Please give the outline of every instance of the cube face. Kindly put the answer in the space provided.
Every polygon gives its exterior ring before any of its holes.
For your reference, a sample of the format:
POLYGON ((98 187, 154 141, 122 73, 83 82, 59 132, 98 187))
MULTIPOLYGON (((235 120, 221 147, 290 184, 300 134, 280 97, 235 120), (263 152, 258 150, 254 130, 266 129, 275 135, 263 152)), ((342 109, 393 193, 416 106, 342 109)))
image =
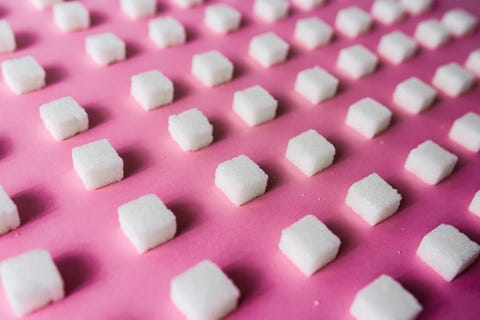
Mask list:
POLYGON ((313 129, 310 129, 289 140, 285 156, 286 158, 306 175, 312 176, 328 167, 333 163, 335 152, 335 147, 325 138, 313 129))
POLYGON ((9 88, 16 94, 22 94, 37 90, 45 86, 45 79, 46 75, 45 71, 32 56, 24 56, 24 57, 7 60, 1 64, 3 78, 9 88))
POLYGON ((89 122, 88 121, 88 116, 85 110, 71 97, 63 97, 40 106, 40 116, 45 126, 51 134, 56 140, 62 140, 84 131, 88 129, 89 122))
POLYGON ((204 260, 182 273, 172 279, 170 285, 170 297, 175 306, 189 319, 220 319, 233 311, 236 307, 240 296, 240 292, 233 282, 223 272, 217 265, 208 260, 204 260))
POLYGON ((221 34, 226 34, 235 30, 239 28, 241 19, 241 15, 239 11, 230 6, 222 4, 215 5, 211 5, 205 9, 204 24, 214 31, 221 34))
POLYGON ((453 170, 458 159, 458 157, 441 147, 437 144, 430 140, 427 140, 411 150, 407 158, 405 165, 406 170, 414 174, 423 181, 428 184, 433 185, 437 184, 449 175, 453 170))
POLYGON ((399 21, 403 18, 405 14, 403 6, 398 2, 394 0, 375 0, 372 6, 371 11, 372 16, 377 20, 382 23, 386 25, 390 25, 395 23, 399 21))
POLYGON ((20 225, 20 218, 18 212, 17 206, 15 204, 6 192, 2 186, 0 186, 0 235, 4 234, 16 228, 20 225))
POLYGON ((477 25, 478 24, 478 20, 475 16, 468 12, 462 9, 458 8, 457 9, 453 9, 445 13, 441 21, 443 25, 445 25, 452 35, 458 37, 464 36, 472 32, 477 25))
POLYGON ((469 206, 469 211, 476 215, 480 217, 480 190, 476 192, 469 206))
POLYGON ((213 140, 213 127, 205 116, 198 109, 193 108, 176 115, 170 116, 168 120, 168 130, 173 140, 177 142, 183 151, 194 151, 205 147, 211 144, 213 140))
POLYGON ((272 32, 268 32, 260 35, 258 35, 252 38, 249 45, 249 55, 253 58, 263 66, 266 67, 270 67, 274 65, 282 62, 286 60, 287 54, 289 49, 289 45, 282 39, 272 32))
POLYGON ((194 55, 192 61, 192 74, 205 85, 209 87, 214 87, 226 82, 230 81, 233 75, 233 64, 222 54, 215 50, 204 52, 204 53, 194 55))
POLYGON ((336 29, 346 36, 350 38, 355 38, 365 33, 370 29, 371 23, 371 18, 369 14, 363 10, 356 6, 352 6, 341 10, 337 13, 335 24, 336 29))
POLYGON ((434 86, 449 96, 456 97, 466 92, 473 86, 474 82, 474 76, 460 66, 456 63, 449 63, 451 64, 444 65, 438 68, 435 73, 432 82, 434 86))
POLYGON ((294 35, 295 39, 308 49, 312 50, 318 47, 323 46, 329 43, 333 35, 333 29, 327 24, 318 18, 314 17, 312 18, 307 18, 299 19, 296 24, 294 35))
POLYGON ((409 13, 413 15, 418 15, 427 11, 431 8, 432 2, 432 0, 400 0, 400 2, 409 13))
POLYGON ((360 290, 356 295, 349 312, 358 320, 375 320, 386 319, 411 320, 416 318, 418 314, 422 311, 422 307, 414 296, 402 287, 403 286, 388 275, 382 275, 360 290))
POLYGON ((90 16, 88 11, 82 3, 78 1, 70 1, 56 4, 53 7, 53 11, 54 19, 56 23, 61 30, 65 32, 69 32, 81 30, 88 28, 90 24, 90 16))
POLYGON ((454 141, 471 151, 476 152, 480 152, 480 115, 473 112, 470 112, 455 120, 450 130, 449 134, 449 138, 454 141))
POLYGON ((156 13, 156 0, 121 0, 120 4, 123 12, 133 19, 140 19, 152 16, 156 13))
POLYGON ((186 32, 184 26, 177 20, 170 16, 159 18, 150 20, 149 25, 149 36, 157 46, 161 48, 165 48, 179 45, 185 43, 186 39, 186 32))
POLYGON ((420 44, 429 49, 436 49, 444 45, 448 42, 450 38, 450 34, 447 28, 439 21, 435 19, 430 19, 419 23, 415 30, 414 37, 420 44))
POLYGON ((15 51, 16 47, 16 43, 14 34, 9 24, 6 20, 0 20, 0 53, 7 53, 15 51))
POLYGON ((342 49, 339 54, 337 61, 337 68, 354 79, 358 79, 367 75, 375 71, 378 61, 378 59, 376 55, 368 49, 361 45, 355 45, 350 47, 342 49))
POLYGON ((396 213, 400 205, 402 197, 397 190, 392 187, 386 182, 376 173, 373 173, 368 176, 358 181, 351 185, 346 196, 345 203, 352 209, 371 226, 374 226, 396 213))
POLYGON ((111 32, 104 33, 88 36, 86 39, 86 51, 94 61, 96 63, 100 65, 107 65, 124 60, 126 57, 126 47, 124 42, 111 32))
POLYGON ((260 86, 256 85, 243 90, 235 92, 233 103, 233 110, 248 126, 255 126, 273 119, 276 113, 278 102, 264 89, 260 86))
POLYGON ((41 10, 46 9, 51 7, 55 4, 63 2, 63 0, 31 0, 32 4, 38 9, 41 10))
POLYGON ((63 281, 58 270, 49 253, 45 250, 33 250, 3 261, 0 265, 0 276, 4 291, 15 314, 21 316, 31 312, 50 303, 61 299, 64 295, 63 281))
POLYGON ((75 170, 88 190, 96 189, 118 181, 122 179, 124 175, 123 168, 123 161, 112 146, 107 139, 102 139, 72 149, 72 155, 73 165, 75 170))
POLYGON ((267 22, 274 22, 279 20, 285 17, 288 13, 289 5, 287 1, 283 0, 255 0, 254 4, 254 8, 253 8, 255 15, 267 22))
POLYGON ((364 98, 350 106, 346 118, 346 124, 364 136, 371 139, 372 138, 387 128, 391 122, 392 112, 387 107, 370 98, 364 98))
POLYGON ((309 69, 306 69, 298 73, 295 84, 295 90, 313 104, 317 104, 334 96, 337 90, 339 82, 338 79, 326 71, 318 67, 314 67, 309 69))
POLYGON ((219 164, 216 169, 215 176, 215 184, 229 199, 232 203, 239 206, 254 199, 259 196, 264 194, 267 186, 268 175, 253 161, 245 155, 241 155, 219 164))
POLYGON ((141 105, 143 109, 148 111, 163 106, 172 102, 173 101, 174 89, 172 81, 169 79, 158 70, 151 70, 132 76, 131 79, 131 94, 137 102, 141 105))
POLYGON ((418 78, 412 77, 402 82, 396 86, 393 96, 393 102, 400 107, 406 111, 413 114, 417 114, 425 110, 431 106, 435 99, 437 95, 436 91, 430 86, 418 78))
POLYGON ((473 74, 474 74, 478 77, 480 77, 480 48, 476 50, 471 52, 468 57, 465 63, 465 68, 473 74))
POLYGON ((398 31, 394 31, 382 37, 377 50, 380 56, 395 64, 399 64, 407 60, 413 56, 417 50, 417 46, 414 40, 406 35, 402 32, 398 31))
POLYGON ((463 271, 476 259, 480 252, 480 246, 471 240, 464 234, 454 227, 446 224, 442 224, 424 236, 417 250, 417 254, 422 260, 439 274, 443 278, 447 281, 451 281, 459 274, 463 271))

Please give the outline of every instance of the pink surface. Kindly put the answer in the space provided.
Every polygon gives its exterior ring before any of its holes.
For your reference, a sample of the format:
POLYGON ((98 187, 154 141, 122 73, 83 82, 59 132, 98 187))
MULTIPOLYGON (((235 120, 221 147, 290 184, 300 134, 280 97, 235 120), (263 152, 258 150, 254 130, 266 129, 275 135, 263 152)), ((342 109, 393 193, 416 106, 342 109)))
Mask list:
MULTIPOLYGON (((480 161, 477 154, 469 152, 447 138, 453 120, 469 111, 479 111, 480 91, 477 86, 469 93, 456 99, 441 95, 431 109, 417 116, 408 114, 392 104, 392 92, 397 83, 414 74, 429 83, 437 66, 454 61, 463 64, 468 54, 480 44, 480 32, 455 40, 437 51, 421 50, 413 60, 397 67, 383 61, 375 74, 358 81, 351 80, 336 70, 334 66, 339 49, 360 42, 374 51, 381 35, 398 28, 411 35, 419 21, 433 17, 440 18, 445 11, 458 6, 480 15, 480 7, 476 1, 436 1, 432 12, 418 17, 410 17, 392 28, 376 24, 371 32, 352 41, 337 35, 332 44, 314 51, 308 51, 294 42, 293 33, 294 24, 300 17, 318 16, 333 26, 336 11, 354 3, 368 10, 372 1, 330 1, 323 7, 307 13, 291 8, 288 19, 268 25, 252 15, 252 1, 226 1, 241 11, 243 20, 240 30, 226 36, 215 34, 202 25, 204 5, 185 11, 168 2, 160 2, 157 16, 171 14, 184 24, 188 33, 188 43, 180 47, 163 50, 156 48, 147 34, 148 20, 133 21, 120 11, 117 1, 82 1, 91 12, 93 25, 86 31, 70 34, 60 32, 49 11, 37 11, 26 1, 1 1, 0 17, 8 20, 16 34, 19 48, 15 53, 0 56, 1 60, 32 54, 47 71, 47 87, 37 92, 16 97, 4 84, 0 84, 0 182, 18 205, 22 221, 20 228, 0 237, 0 260, 38 247, 50 250, 64 279, 67 293, 65 299, 27 316, 32 319, 182 319, 169 298, 169 281, 176 275, 203 259, 211 259, 221 267, 240 289, 243 298, 230 319, 350 319, 349 308, 356 292, 383 272, 391 275, 416 296, 424 308, 419 319, 476 319, 480 310, 480 264, 479 260, 451 283, 444 281, 416 256, 415 251, 423 235, 441 223, 452 224, 480 243, 480 219, 467 211, 468 204, 480 185, 480 161), (332 263, 310 278, 303 275, 277 248, 281 230, 306 214, 315 214, 343 240, 339 255, 332 263), (156 193, 178 217, 179 231, 173 240, 143 255, 138 255, 120 230, 116 211, 118 206, 145 193, 156 193), (71 147, 107 137, 125 161, 126 179, 97 191, 86 191, 71 164, 71 147), (372 172, 377 172, 401 193, 404 199, 397 214, 375 227, 370 227, 343 203, 349 185, 372 172), (214 172, 218 163, 243 153, 255 160, 270 176, 266 195, 237 208, 214 186, 214 172), (337 154, 333 166, 309 179, 284 158, 288 139, 310 128, 316 129, 336 146, 337 154), (459 161, 452 175, 437 186, 428 186, 402 168, 409 150, 428 138, 458 155, 459 161), (91 129, 65 141, 55 142, 43 125, 37 111, 41 104, 69 94, 87 109, 91 122, 91 129), (210 147, 194 153, 183 152, 170 137, 167 130, 167 117, 193 107, 199 108, 213 122, 215 141, 210 147), (231 110, 233 92, 259 83, 280 101, 276 120, 254 128, 247 127, 231 110), (395 115, 391 127, 375 139, 367 140, 343 124, 349 104, 368 96, 390 106, 395 115), (146 113, 129 95, 130 76, 154 68, 159 69, 175 82, 175 103, 146 113), (302 69, 320 65, 341 79, 339 94, 329 102, 313 105, 293 91, 295 76, 302 69), (234 81, 216 88, 205 88, 189 73, 192 54, 217 48, 235 64, 234 81), (271 29, 292 45, 287 63, 268 69, 262 68, 247 55, 249 39, 271 29), (126 61, 107 67, 96 66, 84 51, 85 36, 111 30, 127 43, 128 57, 126 61)), ((9 319, 13 316, 2 289, 0 296, 0 319, 9 319)))

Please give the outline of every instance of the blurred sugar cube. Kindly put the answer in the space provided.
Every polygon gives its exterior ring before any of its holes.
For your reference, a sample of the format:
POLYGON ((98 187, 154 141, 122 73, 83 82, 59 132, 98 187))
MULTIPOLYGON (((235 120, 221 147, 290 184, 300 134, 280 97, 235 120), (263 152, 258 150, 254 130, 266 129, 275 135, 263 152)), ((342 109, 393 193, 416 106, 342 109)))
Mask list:
POLYGON ((194 55, 192 61, 191 73, 205 85, 209 87, 214 87, 229 81, 232 79, 234 66, 223 54, 216 50, 214 50, 194 55))
POLYGON ((3 61, 1 66, 3 79, 12 91, 17 94, 22 94, 39 89, 45 86, 46 71, 45 71, 32 56, 23 56, 25 57, 15 58, 3 61))
POLYGON ((270 94, 270 93, 260 86, 256 85, 234 93, 233 110, 248 126, 255 126, 273 119, 276 113, 278 102, 270 94))
POLYGON ((392 113, 388 108, 376 101, 370 98, 364 98, 351 105, 348 110, 346 119, 345 121, 347 125, 363 135, 364 136, 370 139, 386 129, 390 124, 392 113))
POLYGON ((83 131, 87 130, 89 125, 88 116, 85 110, 71 97, 64 97, 49 102, 40 106, 40 116, 45 126, 53 137, 57 140, 63 140, 83 131))
POLYGON ((408 112, 413 114, 417 114, 427 109, 431 106, 435 99, 437 95, 436 91, 432 87, 416 77, 412 77, 398 84, 395 88, 393 95, 393 102, 400 107, 408 112))
POLYGON ((339 82, 339 80, 335 77, 323 69, 317 66, 300 71, 297 75, 295 83, 295 90, 314 105, 331 98, 336 94, 339 82))
POLYGON ((126 46, 124 41, 123 41, 114 34, 110 32, 106 32, 88 36, 86 39, 86 50, 87 52, 93 60, 95 62, 100 65, 107 65, 124 60, 126 57, 126 46))
POLYGON ((164 75, 164 74, 157 70, 150 70, 135 75, 131 77, 131 83, 130 92, 136 101, 141 105, 144 110, 152 110, 170 103, 173 101, 174 91, 173 82, 164 75))
POLYGON ((194 151, 205 147, 211 144, 213 140, 213 127, 203 113, 197 109, 193 108, 176 115, 171 115, 168 120, 168 130, 173 140, 177 142, 181 149, 185 151, 194 151))

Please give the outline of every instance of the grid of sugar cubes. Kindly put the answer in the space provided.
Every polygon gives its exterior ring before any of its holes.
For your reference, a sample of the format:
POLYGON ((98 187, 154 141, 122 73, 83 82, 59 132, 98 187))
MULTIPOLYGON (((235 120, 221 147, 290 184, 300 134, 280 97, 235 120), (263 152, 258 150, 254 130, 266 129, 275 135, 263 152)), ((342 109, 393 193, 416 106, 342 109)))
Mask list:
POLYGON ((468 112, 454 121, 451 128, 449 132, 449 138, 465 148, 471 151, 476 152, 480 152, 480 115, 474 112, 468 112))
POLYGON ((170 297, 174 305, 185 315, 187 319, 219 319, 224 317, 236 309, 240 296, 240 292, 233 282, 216 264, 209 260, 203 260, 187 270, 173 278, 170 283, 170 297))
POLYGON ((253 58, 264 67, 270 67, 274 65, 278 64, 286 60, 287 55, 289 48, 289 44, 273 32, 269 32, 252 37, 250 42, 248 51, 249 55, 253 58))
POLYGON ((350 127, 370 139, 386 129, 390 124, 392 113, 388 108, 372 98, 365 98, 356 102, 349 107, 345 123, 350 127))
POLYGON ((63 140, 88 129, 89 125, 88 115, 84 109, 71 97, 64 97, 62 98, 51 101, 40 106, 40 116, 45 126, 53 137, 57 140, 63 140))
POLYGON ((20 218, 16 204, 14 202, 6 192, 0 184, 0 235, 4 234, 20 226, 20 218))
POLYGON ((46 82, 45 80, 46 76, 46 72, 36 60, 31 56, 24 56, 19 58, 15 58, 3 61, 1 66, 3 79, 9 88, 16 94, 22 94, 37 90, 45 86, 46 82))
POLYGON ((149 21, 149 36, 156 45, 161 48, 165 48, 179 45, 185 43, 186 39, 186 32, 184 27, 178 20, 173 17, 169 16, 153 19, 149 21))
POLYGON ((46 9, 51 7, 55 4, 63 2, 63 0, 31 0, 31 1, 35 8, 39 9, 40 10, 46 9))
POLYGON ((400 0, 401 5, 402 4, 406 11, 413 15, 418 15, 426 12, 431 8, 433 0, 400 0))
POLYGON ((292 0, 292 3, 296 5, 298 7, 303 10, 311 10, 315 8, 324 4, 326 0, 292 0))
POLYGON ((295 91, 297 92, 313 104, 317 104, 331 98, 336 94, 339 82, 338 79, 325 70, 317 66, 300 71, 297 75, 295 82, 295 91))
POLYGON ((173 82, 158 70, 150 70, 135 75, 131 77, 130 94, 141 106, 145 110, 152 110, 170 103, 173 101, 174 91, 173 82))
POLYGON ((404 16, 405 12, 404 8, 401 3, 395 0, 375 0, 371 8, 371 14, 373 18, 386 25, 390 25, 395 23, 401 20, 404 16))
POLYGON ((331 41, 333 34, 333 29, 327 24, 322 20, 316 17, 312 17, 310 18, 305 18, 297 20, 295 27, 294 34, 294 38, 305 47, 311 50, 327 44, 331 41))
POLYGON ((406 170, 412 173, 426 183, 432 185, 437 184, 451 174, 458 159, 458 157, 440 146, 431 140, 428 140, 418 145, 416 148, 412 149, 408 155, 405 165, 406 170))
POLYGON ((191 73, 205 85, 209 87, 214 87, 229 81, 232 79, 234 67, 231 61, 218 51, 216 50, 211 50, 203 53, 195 54, 192 59, 191 73))
POLYGON ((124 60, 126 57, 126 46, 124 41, 119 38, 114 34, 110 32, 98 33, 100 34, 91 35, 86 38, 85 44, 87 52, 94 62, 100 65, 107 65, 124 60))
POLYGON ((69 32, 81 30, 86 29, 90 26, 90 16, 89 12, 85 6, 81 2, 77 1, 69 1, 56 4, 53 7, 53 14, 55 22, 61 30, 65 32, 69 32))
POLYGON ((350 308, 350 312, 353 317, 358 320, 385 319, 412 320, 416 318, 423 308, 414 296, 409 292, 397 281, 388 275, 383 274, 357 292, 350 308))
POLYGON ((476 50, 472 51, 468 56, 465 62, 465 68, 470 72, 480 78, 480 48, 476 50))
POLYGON ((468 208, 470 212, 480 217, 480 190, 478 190, 474 195, 474 196, 471 201, 468 208))
POLYGON ((337 68, 354 79, 358 79, 363 77, 374 72, 377 66, 378 62, 378 57, 371 51, 362 45, 361 44, 357 44, 346 48, 341 49, 338 56, 336 64, 337 68))
POLYGON ((38 309, 52 302, 58 301, 64 297, 64 287, 62 278, 55 264, 48 251, 39 249, 29 251, 14 257, 2 261, 0 265, 0 276, 2 285, 6 296, 14 312, 18 316, 22 316, 38 309))
POLYGON ((445 25, 452 35, 459 37, 464 36, 472 32, 478 24, 478 18, 472 14, 462 9, 458 8, 450 10, 444 14, 441 21, 443 25, 445 25))
POLYGON ((181 149, 185 151, 194 151, 205 147, 211 144, 213 140, 213 126, 208 120, 202 112, 195 108, 193 108, 176 115, 169 116, 168 121, 168 130, 173 140, 177 142, 181 149))
POLYGON ((437 68, 433 77, 432 83, 435 87, 443 92, 449 96, 454 97, 461 95, 471 89, 473 85, 475 80, 474 76, 463 68, 457 63, 448 63, 450 64, 443 65, 437 68))
POLYGON ((233 111, 248 125, 253 127, 265 122, 271 120, 275 117, 278 104, 277 100, 273 98, 269 92, 259 85, 257 85, 235 92, 233 102, 233 111))
POLYGON ((442 46, 446 44, 450 39, 450 33, 448 29, 439 21, 435 19, 430 19, 422 21, 418 24, 416 28, 414 33, 414 37, 418 43, 425 47, 429 49, 437 49, 442 46))
POLYGON ((15 51, 16 47, 16 42, 14 33, 10 25, 6 20, 2 19, 1 21, 0 19, 0 53, 7 53, 15 51))
POLYGON ((378 54, 390 62, 395 64, 399 64, 407 60, 413 56, 417 50, 417 45, 415 41, 404 33, 400 31, 394 31, 383 36, 380 41, 377 50, 378 54))
POLYGON ((140 19, 152 16, 156 13, 156 0, 120 0, 120 4, 123 11, 128 16, 133 19, 140 19))
POLYGON ((362 9, 355 6, 342 9, 337 13, 335 21, 335 25, 336 29, 346 36, 350 38, 355 38, 365 33, 370 29, 372 22, 370 15, 362 9))
POLYGON ((431 86, 416 77, 412 77, 403 81, 396 86, 393 95, 393 102, 400 107, 408 112, 413 114, 417 114, 429 108, 433 103, 437 96, 437 92, 431 86))
POLYGON ((254 14, 264 20, 268 22, 274 22, 279 20, 283 18, 287 15, 289 9, 289 5, 288 1, 284 0, 255 0, 253 8, 254 14))
POLYGON ((223 4, 214 4, 216 5, 211 5, 205 8, 204 19, 204 24, 214 31, 221 34, 226 34, 235 30, 239 28, 241 20, 241 13, 237 10, 229 5, 223 4))
POLYGON ((312 215, 307 215, 302 218, 291 225, 282 230, 279 246, 280 250, 284 254, 307 276, 311 276, 330 262, 335 259, 340 247, 341 241, 325 224, 316 217, 312 215))
POLYGON ((443 278, 447 281, 451 281, 466 269, 476 259, 480 252, 480 246, 454 227, 447 224, 441 224, 423 237, 417 250, 417 255, 429 266, 434 270, 443 278))

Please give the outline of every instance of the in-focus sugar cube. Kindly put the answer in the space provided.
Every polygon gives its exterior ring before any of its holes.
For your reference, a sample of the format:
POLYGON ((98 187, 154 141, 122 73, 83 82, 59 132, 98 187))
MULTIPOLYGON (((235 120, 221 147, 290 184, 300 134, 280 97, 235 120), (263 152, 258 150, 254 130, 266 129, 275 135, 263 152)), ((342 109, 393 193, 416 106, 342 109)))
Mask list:
POLYGON ((359 291, 357 293, 351 306, 350 311, 351 315, 358 320, 386 319, 407 320, 414 320, 423 309, 415 297, 409 292, 397 281, 387 275, 381 275, 359 291))
POLYGON ((278 101, 273 98, 268 91, 258 85, 256 85, 243 90, 235 92, 233 102, 233 110, 248 126, 255 126, 273 119, 275 116, 278 104, 278 101))
POLYGON ((452 281, 458 275, 471 265, 480 253, 480 246, 454 227, 447 224, 441 224, 424 236, 417 250, 417 255, 429 266, 434 270, 443 278, 447 281, 452 281))
POLYGON ((64 287, 62 278, 55 264, 48 251, 44 250, 33 250, 5 260, 0 264, 0 276, 2 285, 6 296, 14 312, 18 316, 22 316, 42 307, 52 302, 58 301, 64 297, 64 287))
POLYGON ((400 107, 408 112, 413 114, 417 114, 429 108, 433 103, 437 95, 436 91, 432 87, 416 77, 412 77, 398 84, 395 89, 393 95, 393 102, 400 107))
POLYGON ((233 71, 234 67, 230 60, 217 50, 210 51, 194 55, 192 61, 192 67, 191 71, 193 75, 205 85, 209 87, 213 87, 221 84, 230 81, 233 75, 233 71))
POLYGON ((248 157, 244 155, 240 155, 224 162, 219 164, 216 169, 215 176, 215 185, 228 197, 230 201, 236 205, 241 205, 254 199, 264 194, 267 186, 268 175, 253 161, 248 157))
POLYGON ((399 21, 404 17, 405 13, 404 7, 396 0, 375 0, 372 6, 371 11, 373 18, 386 25, 390 25, 395 23, 399 21))
POLYGON ((313 129, 310 129, 290 139, 287 146, 285 157, 306 175, 311 176, 329 167, 333 163, 335 152, 335 147, 328 140, 313 129))
POLYGON ((237 306, 240 295, 240 292, 230 278, 214 263, 208 260, 203 260, 194 266, 173 278, 170 283, 170 297, 175 306, 189 319, 220 319, 233 311, 237 306))
POLYGON ((204 19, 204 24, 214 31, 221 34, 226 34, 235 30, 239 29, 241 19, 241 15, 239 11, 232 7, 228 5, 224 4, 216 4, 208 6, 205 10, 204 19))
POLYGON ((176 218, 172 211, 167 208, 159 197, 153 194, 147 194, 126 203, 118 207, 118 216, 121 229, 125 235, 136 249, 138 253, 143 253, 173 238, 176 232, 176 218))
POLYGON ((298 72, 295 83, 295 91, 299 93, 314 105, 331 98, 336 94, 339 82, 339 80, 335 77, 323 69, 317 66, 298 72))
POLYGON ((255 0, 253 9, 255 15, 268 22, 274 22, 283 18, 287 15, 289 9, 289 5, 288 1, 284 0, 255 0))
POLYGON ((174 89, 173 82, 164 75, 159 70, 151 70, 137 74, 131 77, 131 85, 130 92, 136 101, 141 105, 144 110, 151 110, 163 106, 172 102, 173 101, 174 89))
POLYGON ((480 217, 480 190, 476 192, 470 203, 469 207, 469 211, 480 217))
POLYGON ((69 32, 81 30, 88 28, 90 25, 90 16, 89 12, 85 6, 81 2, 77 1, 69 1, 56 4, 53 7, 53 14, 55 22, 60 29, 65 32, 69 32))
POLYGON ((57 140, 62 140, 72 136, 80 132, 87 130, 89 125, 88 116, 86 112, 73 98, 69 96, 54 100, 40 106, 40 116, 45 126, 52 136, 57 140))
POLYGON ((351 105, 347 113, 346 124, 364 136, 370 139, 386 129, 390 124, 392 113, 387 107, 370 98, 364 98, 351 105))
POLYGON ((398 191, 391 186, 376 173, 372 173, 366 177, 352 184, 349 189, 346 196, 345 203, 371 226, 374 226, 388 218, 397 212, 402 198, 398 191))
POLYGON ((341 49, 337 59, 337 68, 354 79, 358 79, 363 77, 374 72, 377 66, 378 62, 378 58, 375 54, 362 45, 358 44, 347 48, 341 49))
POLYGON ((46 9, 52 7, 54 4, 59 3, 64 1, 62 0, 31 0, 31 1, 35 8, 39 9, 40 10, 46 9))
POLYGON ((478 23, 478 18, 474 15, 460 8, 456 8, 448 11, 443 16, 441 21, 454 36, 459 37, 464 36, 470 33, 474 30, 478 23))
POLYGON ((449 133, 449 138, 467 149, 474 152, 480 152, 480 115, 473 112, 469 112, 454 121, 449 133))
POLYGON ((2 186, 0 186, 0 235, 4 234, 16 228, 20 225, 20 219, 17 207, 16 205, 6 192, 2 186))
POLYGON ((186 39, 186 32, 184 27, 179 21, 174 18, 170 16, 153 19, 149 21, 149 35, 155 44, 161 48, 165 48, 179 45, 185 43, 186 39))
POLYGON ((431 140, 427 140, 410 151, 405 164, 406 169, 414 174, 426 183, 431 185, 435 185, 451 174, 458 159, 458 157, 440 146, 431 140))
POLYGON ((305 275, 310 276, 335 259, 339 249, 341 242, 339 238, 322 222, 316 217, 312 215, 307 215, 296 222, 284 229, 283 228, 279 244, 279 248, 305 275))
POLYGON ((98 64, 103 65, 108 65, 120 61, 124 60, 126 57, 126 46, 124 41, 123 41, 114 34, 110 32, 101 33, 89 36, 86 39, 86 51, 94 61, 98 64))
POLYGON ((432 80, 432 84, 437 88, 449 96, 456 97, 470 90, 474 83, 475 79, 473 75, 464 69, 457 63, 451 63, 438 67, 436 71, 432 80))
POLYGON ((431 8, 432 4, 432 0, 400 0, 400 2, 403 6, 410 14, 414 15, 418 15, 427 11, 431 8))
POLYGON ((305 18, 297 20, 295 28, 294 35, 295 39, 305 47, 311 50, 324 45, 329 44, 333 35, 333 30, 330 26, 320 19, 315 17, 310 18, 305 18))
POLYGON ((177 142, 183 151, 194 151, 205 147, 211 144, 213 140, 213 127, 203 113, 194 107, 177 115, 171 115, 168 120, 168 130, 173 140, 177 142))
POLYGON ((252 38, 249 45, 249 55, 253 58, 263 66, 266 67, 270 67, 276 64, 278 64, 286 60, 287 55, 289 48, 289 44, 281 38, 272 32, 268 32, 263 34, 258 35, 252 38))
POLYGON ((370 15, 362 9, 356 6, 352 6, 340 10, 336 15, 335 24, 336 29, 346 36, 350 38, 355 38, 365 33, 370 29, 372 21, 370 15))
POLYGON ((174 2, 179 6, 186 9, 186 8, 190 8, 198 5, 203 3, 205 1, 201 0, 173 0, 173 2, 174 2))
POLYGON ((480 77, 480 48, 476 50, 472 51, 469 55, 465 63, 465 68, 473 74, 477 76, 478 77, 480 77))
POLYGON ((416 28, 414 33, 414 37, 418 43, 429 49, 436 49, 446 44, 450 39, 450 33, 448 29, 439 21, 435 19, 430 19, 422 21, 418 24, 416 28))
POLYGON ((303 10, 311 10, 315 8, 324 4, 326 0, 292 0, 292 3, 296 5, 298 7, 303 10))
POLYGON ((1 66, 3 79, 9 88, 16 94, 22 94, 39 89, 45 86, 46 71, 45 71, 32 56, 23 56, 25 57, 11 59, 3 61, 1 66))
POLYGON ((124 173, 123 167, 124 165, 122 158, 118 154, 107 139, 103 139, 72 148, 72 158, 74 169, 81 179, 87 189, 97 189, 123 179, 124 173))
POLYGON ((152 16, 156 13, 156 0, 121 0, 120 4, 123 11, 126 15, 133 19, 140 19, 152 16))
POLYGON ((9 24, 6 20, 0 20, 0 53, 6 53, 13 52, 16 48, 16 43, 14 34, 9 24))
POLYGON ((415 41, 404 33, 400 31, 394 31, 390 33, 383 36, 380 41, 377 50, 380 56, 391 62, 395 64, 399 64, 407 60, 413 56, 417 50, 417 45, 415 41))

